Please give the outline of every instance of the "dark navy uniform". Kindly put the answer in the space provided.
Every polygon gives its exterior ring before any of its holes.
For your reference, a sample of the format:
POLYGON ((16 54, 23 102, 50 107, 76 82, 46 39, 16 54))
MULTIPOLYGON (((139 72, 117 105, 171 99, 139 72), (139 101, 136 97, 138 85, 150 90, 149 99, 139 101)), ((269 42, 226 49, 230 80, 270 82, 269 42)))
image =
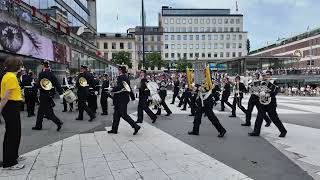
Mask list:
POLYGON ((180 103, 179 101, 178 107, 181 107, 183 104, 186 92, 186 84, 184 81, 182 84, 182 88, 181 91, 182 89, 182 94, 180 98, 180 103))
POLYGON ((93 78, 92 74, 86 71, 82 73, 81 73, 78 75, 76 83, 78 100, 79 112, 78 118, 75 120, 83 120, 83 113, 85 110, 90 117, 90 120, 88 121, 92 121, 95 117, 95 115, 93 111, 88 107, 87 102, 87 98, 89 94, 89 87, 93 87, 93 78), (84 87, 80 86, 79 81, 79 80, 82 76, 84 78, 87 80, 88 86, 84 87))
MULTIPOLYGON (((251 122, 252 112, 255 105, 258 109, 259 103, 259 96, 258 96, 255 94, 256 90, 260 84, 261 81, 253 81, 250 85, 249 90, 251 93, 251 95, 249 99, 248 104, 246 116, 246 122, 241 126, 251 126, 251 122)), ((266 127, 270 126, 271 122, 271 121, 267 114, 266 113, 264 118, 263 118, 266 122, 266 127)))
POLYGON ((236 88, 240 88, 237 90, 240 92, 235 92, 232 105, 232 115, 229 117, 236 117, 236 109, 237 105, 246 115, 246 110, 242 105, 243 93, 247 92, 246 91, 246 88, 244 84, 241 82, 238 83, 240 84, 235 86, 239 86, 236 88))
POLYGON ((223 137, 226 132, 226 131, 222 125, 220 123, 218 119, 215 115, 213 111, 213 107, 214 103, 213 100, 213 96, 212 92, 206 92, 208 93, 201 94, 201 93, 197 96, 195 110, 195 115, 193 124, 193 129, 190 133, 189 131, 188 134, 193 135, 198 135, 202 117, 203 113, 205 113, 213 125, 217 130, 219 132, 219 136, 217 137, 223 137), (202 100, 200 99, 203 99, 203 103, 202 105, 202 100))
POLYGON ((225 83, 223 88, 221 100, 221 111, 224 111, 225 109, 225 105, 223 104, 226 104, 231 108, 233 109, 233 107, 229 101, 228 100, 231 93, 230 90, 231 86, 230 88, 230 83, 228 82, 226 83, 225 83))
POLYGON ((60 120, 54 113, 53 108, 55 105, 53 98, 55 94, 55 90, 56 91, 61 95, 63 94, 63 90, 58 80, 57 79, 50 70, 50 69, 45 68, 41 73, 39 73, 37 85, 40 90, 40 104, 37 117, 36 126, 31 129, 37 130, 41 130, 42 129, 42 125, 43 119, 44 117, 53 121, 57 126, 57 131, 59 131, 63 123, 60 120), (54 88, 50 90, 46 90, 42 89, 40 85, 40 81, 45 78, 49 80, 50 80, 54 88))
POLYGON ((138 111, 138 116, 137 123, 142 123, 143 121, 143 112, 144 110, 153 121, 154 122, 156 121, 157 117, 150 109, 148 103, 148 97, 150 96, 150 92, 146 85, 148 82, 146 78, 142 78, 144 79, 141 79, 139 90, 139 94, 138 111))
POLYGON ((25 102, 27 107, 28 117, 34 116, 35 115, 34 110, 35 112, 35 106, 37 95, 37 87, 33 85, 34 81, 32 75, 32 73, 28 73, 30 74, 23 75, 21 79, 22 79, 21 84, 21 88, 24 89, 25 102))
MULTIPOLYGON (((63 87, 64 91, 70 90, 69 89, 67 86, 67 84, 70 88, 70 86, 73 87, 74 85, 73 78, 71 77, 65 77, 67 78, 63 78, 63 87)), ((67 110, 67 103, 65 99, 63 97, 63 102, 64 108, 63 112, 66 112, 67 110)), ((73 103, 69 103, 70 109, 69 111, 72 111, 73 109, 73 103)))
MULTIPOLYGON (((134 92, 131 92, 123 91, 119 93, 115 93, 113 98, 114 106, 114 113, 112 126, 112 130, 108 131, 108 133, 112 133, 117 134, 120 121, 120 118, 122 118, 127 122, 129 123, 131 127, 135 129, 135 131, 134 135, 137 133, 140 128, 140 126, 136 124, 134 120, 128 115, 127 110, 127 106, 130 100, 130 98, 135 101, 135 97, 133 93, 134 92)), ((124 80, 130 87, 130 83, 128 77, 124 74, 117 77, 117 84, 112 90, 112 92, 118 92, 124 89, 123 82, 124 80)))
POLYGON ((250 136, 259 136, 261 131, 261 128, 263 120, 266 115, 267 112, 271 120, 279 130, 281 134, 280 135, 279 137, 285 137, 287 130, 286 130, 278 116, 276 109, 277 105, 276 98, 276 96, 278 92, 278 86, 274 83, 269 82, 268 81, 267 86, 270 90, 270 94, 271 100, 270 104, 266 105, 259 103, 258 108, 258 113, 255 124, 254 129, 252 133, 249 133, 250 136))
POLYGON ((180 87, 180 82, 181 81, 178 80, 174 81, 174 83, 173 96, 171 104, 174 104, 175 103, 175 99, 178 98, 179 99, 181 98, 177 95, 179 95, 180 87))
MULTIPOLYGON (((167 116, 173 113, 171 111, 168 107, 165 101, 165 99, 167 95, 167 84, 165 80, 163 80, 160 82, 159 91, 159 97, 160 95, 162 102, 161 100, 161 105, 167 113, 167 116)), ((158 107, 157 113, 155 114, 160 115, 161 113, 161 107, 158 107)))
POLYGON ((102 83, 101 89, 101 93, 100 102, 102 110, 102 115, 108 115, 108 97, 110 97, 109 91, 108 89, 110 85, 109 80, 104 80, 102 83))
POLYGON ((92 110, 95 114, 98 106, 97 105, 97 94, 99 94, 100 87, 99 84, 99 80, 94 78, 92 82, 92 85, 90 85, 89 90, 89 94, 87 98, 88 102, 88 105, 91 110, 92 110))

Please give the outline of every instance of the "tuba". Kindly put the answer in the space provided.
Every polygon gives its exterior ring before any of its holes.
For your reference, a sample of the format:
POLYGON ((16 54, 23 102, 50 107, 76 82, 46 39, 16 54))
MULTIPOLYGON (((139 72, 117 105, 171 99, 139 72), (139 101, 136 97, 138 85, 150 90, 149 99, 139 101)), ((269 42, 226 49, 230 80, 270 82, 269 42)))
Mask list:
POLYGON ((41 78, 40 85, 43 90, 50 91, 53 87, 52 83, 49 79, 45 78, 43 78, 42 80, 41 78))
POLYGON ((79 80, 79 82, 80 86, 85 87, 89 86, 88 85, 88 82, 87 81, 84 77, 80 77, 79 80))
POLYGON ((271 90, 269 89, 267 85, 268 85, 268 82, 266 81, 261 81, 259 89, 259 102, 263 105, 269 105, 271 102, 271 98, 270 94, 271 90))

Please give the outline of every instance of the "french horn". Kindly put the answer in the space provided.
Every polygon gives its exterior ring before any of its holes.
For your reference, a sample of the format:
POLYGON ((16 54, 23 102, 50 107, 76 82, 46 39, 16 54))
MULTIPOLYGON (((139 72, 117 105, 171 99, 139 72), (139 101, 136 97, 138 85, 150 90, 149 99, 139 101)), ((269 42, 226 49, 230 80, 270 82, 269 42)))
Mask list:
POLYGON ((48 91, 52 89, 53 87, 52 83, 49 79, 45 78, 43 78, 42 80, 41 78, 40 85, 43 90, 44 90, 48 91))
POLYGON ((131 92, 131 88, 130 87, 126 81, 123 81, 122 83, 124 88, 119 91, 114 92, 110 92, 113 94, 117 94, 123 92, 131 92))
POLYGON ((88 86, 88 82, 87 81, 84 77, 80 77, 79 80, 79 82, 80 86, 84 87, 88 86))

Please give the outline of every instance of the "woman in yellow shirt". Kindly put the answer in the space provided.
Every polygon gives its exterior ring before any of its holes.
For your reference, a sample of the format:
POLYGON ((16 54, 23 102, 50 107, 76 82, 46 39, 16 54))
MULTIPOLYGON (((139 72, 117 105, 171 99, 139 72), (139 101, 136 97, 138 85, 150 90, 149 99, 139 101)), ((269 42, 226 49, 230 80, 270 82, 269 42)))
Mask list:
POLYGON ((20 161, 24 158, 18 156, 18 152, 20 143, 21 135, 21 127, 20 110, 22 98, 21 91, 18 80, 16 75, 20 70, 23 63, 21 59, 13 57, 9 57, 9 58, 5 60, 4 64, 6 73, 3 77, 1 83, 1 92, 0 113, 2 113, 5 123, 5 129, 6 129, 4 137, 3 148, 3 168, 7 170, 16 170, 24 168, 24 164, 18 164, 18 161, 20 161))

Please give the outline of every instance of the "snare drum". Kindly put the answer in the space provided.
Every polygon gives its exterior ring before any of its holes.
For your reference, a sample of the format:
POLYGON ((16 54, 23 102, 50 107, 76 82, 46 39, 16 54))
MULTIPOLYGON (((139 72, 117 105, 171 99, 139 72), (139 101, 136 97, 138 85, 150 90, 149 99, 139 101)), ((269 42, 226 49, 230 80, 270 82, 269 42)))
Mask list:
POLYGON ((64 99, 68 102, 66 103, 72 103, 77 100, 77 98, 75 94, 70 90, 66 90, 68 91, 65 91, 63 95, 64 95, 64 99))

